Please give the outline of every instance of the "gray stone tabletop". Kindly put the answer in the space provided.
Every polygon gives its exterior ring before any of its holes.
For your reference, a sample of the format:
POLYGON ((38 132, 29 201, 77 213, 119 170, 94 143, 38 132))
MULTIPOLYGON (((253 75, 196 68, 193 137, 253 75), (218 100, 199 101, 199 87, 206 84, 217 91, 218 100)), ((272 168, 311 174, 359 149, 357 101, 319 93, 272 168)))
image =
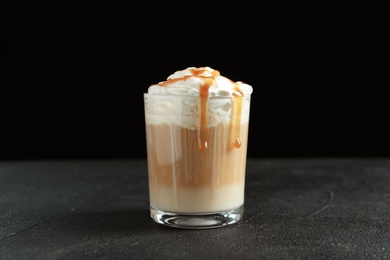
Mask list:
POLYGON ((153 222, 149 215, 147 169, 146 160, 20 160, 0 161, 0 259, 390 259, 390 158, 353 158, 337 159, 327 158, 305 159, 249 159, 247 169, 244 218, 235 225, 215 229, 201 230, 186 230, 162 226, 153 222))

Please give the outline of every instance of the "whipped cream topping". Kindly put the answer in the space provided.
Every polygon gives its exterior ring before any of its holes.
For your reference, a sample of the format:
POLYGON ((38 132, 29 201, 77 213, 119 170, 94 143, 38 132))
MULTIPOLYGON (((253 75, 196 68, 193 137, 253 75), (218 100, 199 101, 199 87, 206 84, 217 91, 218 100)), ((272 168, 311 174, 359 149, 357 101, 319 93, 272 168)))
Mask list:
POLYGON ((159 82, 158 84, 151 85, 148 89, 148 94, 158 94, 181 95, 199 95, 203 86, 208 83, 208 97, 227 97, 235 95, 240 95, 247 96, 251 94, 254 89, 249 85, 240 81, 235 82, 226 77, 220 75, 220 72, 209 67, 202 67, 198 68, 194 67, 189 67, 183 70, 177 71, 168 77, 166 81, 159 82), (204 82, 209 80, 209 83, 204 82))
POLYGON ((248 123, 249 119, 250 96, 253 90, 251 86, 240 81, 235 82, 225 77, 220 75, 220 72, 209 67, 190 67, 186 69, 178 71, 168 77, 167 80, 150 86, 145 96, 145 114, 146 124, 172 124, 199 131, 199 148, 206 151, 208 145, 207 128, 215 126, 221 123, 230 125, 230 136, 228 141, 231 147, 239 148, 241 146, 239 138, 240 132, 240 127, 242 123, 248 123))

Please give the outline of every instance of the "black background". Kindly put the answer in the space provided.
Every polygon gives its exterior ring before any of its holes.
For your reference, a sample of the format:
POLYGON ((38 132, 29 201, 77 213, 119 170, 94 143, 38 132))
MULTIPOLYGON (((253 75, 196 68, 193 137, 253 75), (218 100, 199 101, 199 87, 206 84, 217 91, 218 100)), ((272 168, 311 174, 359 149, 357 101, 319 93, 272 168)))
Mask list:
POLYGON ((390 141, 387 89, 388 60, 384 56, 386 30, 383 29, 384 17, 381 6, 313 4, 306 5, 253 2, 193 2, 181 3, 125 1, 9 1, 0 1, 0 116, 0 159, 113 158, 142 158, 146 157, 144 128, 143 95, 149 85, 163 80, 175 71, 191 66, 209 66, 220 71, 222 75, 236 81, 243 81, 253 86, 248 157, 339 157, 388 156, 390 141))

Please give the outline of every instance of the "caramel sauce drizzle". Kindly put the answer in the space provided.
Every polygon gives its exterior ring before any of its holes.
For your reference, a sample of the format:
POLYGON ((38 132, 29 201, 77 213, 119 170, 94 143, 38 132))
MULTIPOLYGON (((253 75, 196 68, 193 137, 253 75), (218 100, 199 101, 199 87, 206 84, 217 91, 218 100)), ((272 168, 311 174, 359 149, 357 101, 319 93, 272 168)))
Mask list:
POLYGON ((234 83, 234 90, 232 98, 232 111, 230 123, 230 138, 229 147, 230 149, 235 148, 241 148, 240 133, 241 119, 243 99, 243 93, 239 87, 238 83, 234 83))
MULTIPOLYGON (((191 75, 186 75, 180 78, 170 79, 157 85, 162 86, 167 86, 179 81, 185 81, 189 78, 194 77, 194 76, 202 79, 203 83, 200 87, 199 96, 199 110, 200 108, 199 115, 200 113, 199 122, 200 128, 198 141, 199 145, 199 148, 203 151, 207 150, 208 143, 207 140, 207 116, 209 96, 209 89, 215 81, 215 77, 220 76, 220 72, 217 70, 212 70, 212 76, 205 76, 201 74, 210 72, 203 67, 199 68, 194 68, 190 70, 191 75)), ((229 149, 241 147, 240 135, 241 115, 242 106, 243 100, 244 95, 240 88, 238 83, 231 81, 234 85, 234 89, 232 99, 232 112, 230 122, 230 126, 229 149)))

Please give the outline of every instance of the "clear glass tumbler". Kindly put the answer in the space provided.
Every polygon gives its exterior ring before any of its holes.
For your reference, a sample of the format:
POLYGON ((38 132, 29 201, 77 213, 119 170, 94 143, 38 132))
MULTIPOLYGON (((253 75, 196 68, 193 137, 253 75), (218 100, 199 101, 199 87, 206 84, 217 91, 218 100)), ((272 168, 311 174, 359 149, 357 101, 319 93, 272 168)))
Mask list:
POLYGON ((250 102, 250 96, 216 97, 209 97, 206 101, 197 96, 149 94, 145 93, 144 98, 148 171, 150 206, 150 213, 153 220, 157 223, 173 227, 199 229, 220 227, 236 223, 242 218, 244 211, 244 197, 250 102))

